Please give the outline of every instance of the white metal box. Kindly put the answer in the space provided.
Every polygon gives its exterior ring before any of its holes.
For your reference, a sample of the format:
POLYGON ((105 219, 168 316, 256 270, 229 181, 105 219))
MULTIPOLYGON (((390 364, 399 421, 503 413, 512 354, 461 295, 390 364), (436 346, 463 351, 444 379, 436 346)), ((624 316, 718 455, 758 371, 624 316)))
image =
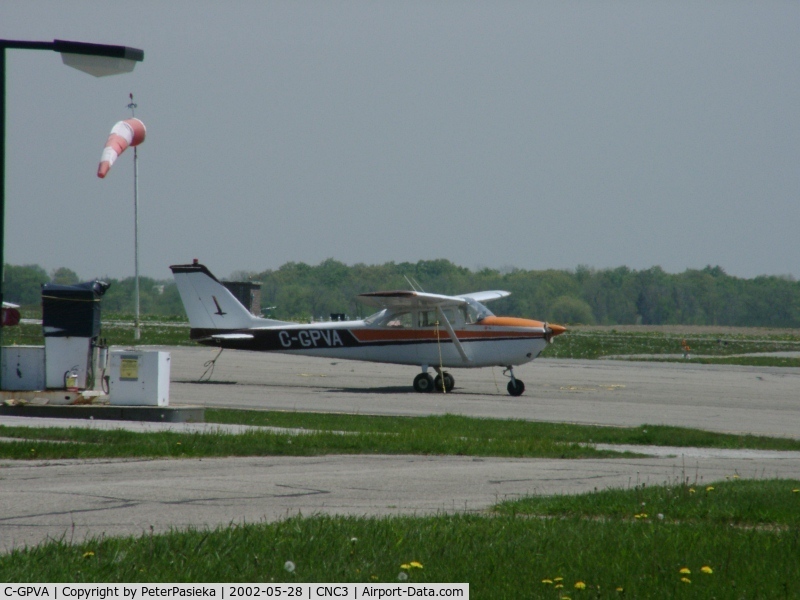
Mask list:
POLYGON ((37 391, 45 389, 45 346, 9 346, 2 348, 1 373, 3 390, 20 391, 37 391))
POLYGON ((111 351, 110 357, 109 400, 111 405, 128 405, 169 406, 170 353, 161 351, 111 351))
POLYGON ((87 388, 87 377, 90 365, 92 345, 92 338, 76 337, 45 337, 45 350, 46 388, 51 389, 64 389, 68 388, 83 389, 87 388))

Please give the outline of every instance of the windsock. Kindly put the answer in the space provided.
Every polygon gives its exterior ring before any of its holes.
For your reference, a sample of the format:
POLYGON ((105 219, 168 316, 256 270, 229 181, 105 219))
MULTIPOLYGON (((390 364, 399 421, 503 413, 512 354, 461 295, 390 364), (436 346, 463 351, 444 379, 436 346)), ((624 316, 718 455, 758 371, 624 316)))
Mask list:
POLYGON ((146 133, 145 125, 139 119, 131 118, 116 123, 112 129, 104 148, 99 165, 97 174, 99 178, 104 178, 120 154, 129 146, 136 146, 144 141, 146 133))

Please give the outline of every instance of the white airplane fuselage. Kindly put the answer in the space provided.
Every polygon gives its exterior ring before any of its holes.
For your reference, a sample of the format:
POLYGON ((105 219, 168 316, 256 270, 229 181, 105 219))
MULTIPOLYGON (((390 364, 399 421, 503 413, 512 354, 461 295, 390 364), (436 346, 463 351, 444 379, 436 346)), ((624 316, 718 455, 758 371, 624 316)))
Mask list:
POLYGON ((419 366, 423 371, 414 379, 414 389, 419 392, 430 391, 435 385, 445 390, 452 389, 455 379, 443 369, 501 366, 510 374, 509 393, 519 396, 524 390, 524 384, 513 376, 513 367, 534 360, 552 339, 565 331, 564 327, 527 319, 496 316, 481 303, 508 296, 509 292, 496 290, 453 296, 446 296, 410 290, 400 290, 360 294, 359 299, 365 304, 383 309, 363 320, 301 324, 262 318, 252 315, 204 265, 195 263, 171 266, 189 320, 191 339, 203 345, 242 350, 273 352, 340 359, 419 366), (429 366, 439 374, 435 380, 427 374, 429 366))
POLYGON ((499 326, 475 324, 467 324, 453 330, 467 358, 462 357, 444 327, 411 328, 371 327, 362 320, 353 321, 301 324, 227 331, 221 336, 219 331, 212 337, 205 330, 192 330, 192 337, 202 344, 217 347, 257 351, 265 351, 330 358, 410 365, 427 365, 451 368, 470 368, 492 366, 520 365, 535 359, 547 345, 544 325, 537 321, 530 321, 530 326, 499 326))

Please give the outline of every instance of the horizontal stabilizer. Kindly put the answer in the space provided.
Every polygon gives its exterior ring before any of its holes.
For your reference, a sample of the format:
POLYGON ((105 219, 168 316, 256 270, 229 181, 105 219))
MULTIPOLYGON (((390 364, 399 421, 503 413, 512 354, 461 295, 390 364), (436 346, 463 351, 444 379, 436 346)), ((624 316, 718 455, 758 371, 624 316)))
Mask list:
POLYGON ((241 340, 252 339, 255 337, 251 334, 243 333, 227 333, 225 334, 215 334, 209 337, 213 339, 222 340, 241 340))

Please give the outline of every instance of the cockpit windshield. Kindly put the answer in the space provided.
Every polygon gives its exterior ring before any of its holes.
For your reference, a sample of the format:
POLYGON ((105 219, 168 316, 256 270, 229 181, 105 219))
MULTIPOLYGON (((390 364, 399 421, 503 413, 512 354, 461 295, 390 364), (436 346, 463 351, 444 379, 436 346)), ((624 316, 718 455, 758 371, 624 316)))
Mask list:
POLYGON ((482 304, 470 298, 465 298, 467 305, 467 323, 475 323, 486 317, 495 315, 491 311, 482 304))
POLYGON ((369 316, 364 319, 364 324, 371 325, 379 321, 383 318, 387 311, 388 310, 384 309, 369 316))

